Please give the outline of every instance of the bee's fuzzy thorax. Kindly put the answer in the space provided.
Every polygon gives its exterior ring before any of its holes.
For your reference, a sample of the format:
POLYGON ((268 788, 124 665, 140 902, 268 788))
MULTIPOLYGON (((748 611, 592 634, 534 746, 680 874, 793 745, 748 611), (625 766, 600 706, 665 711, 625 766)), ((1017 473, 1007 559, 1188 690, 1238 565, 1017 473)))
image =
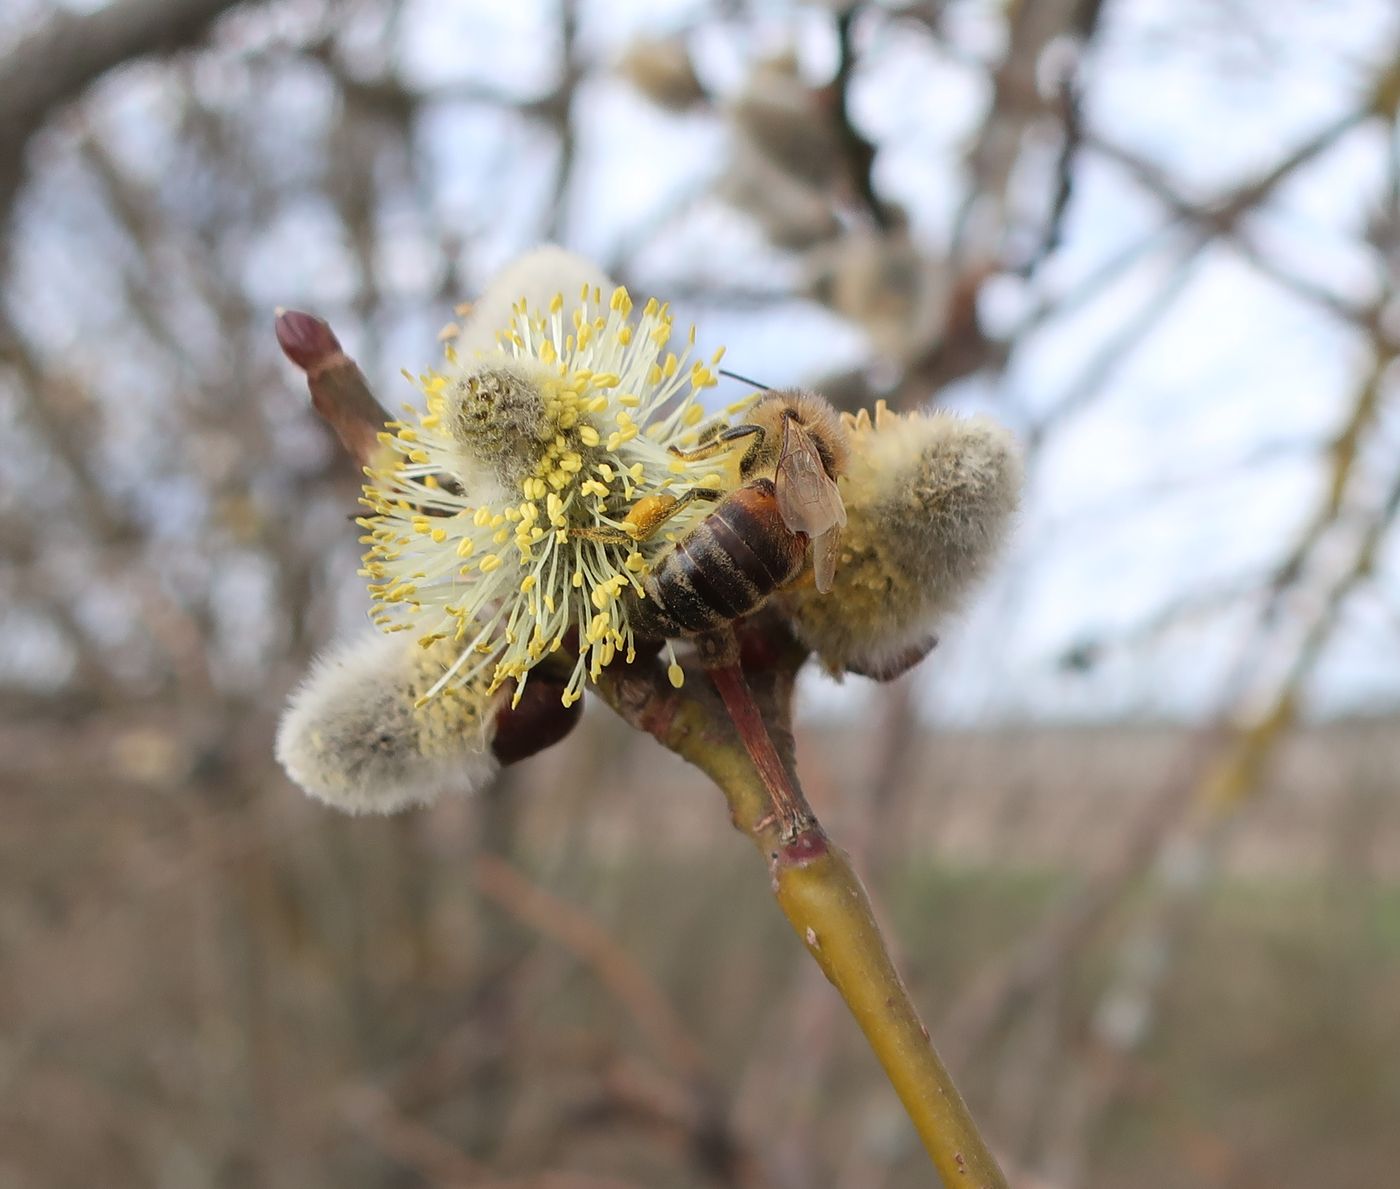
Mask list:
POLYGON ((1021 453, 1010 431, 988 417, 965 418, 943 412, 899 416, 891 413, 880 403, 873 422, 867 413, 843 417, 853 442, 849 469, 839 483, 848 516, 832 592, 823 596, 807 585, 788 591, 783 600, 797 633, 832 672, 877 670, 929 636, 936 623, 955 609, 995 560, 1017 509, 1022 481, 1021 453))
POLYGON ((496 711, 507 697, 504 691, 490 696, 481 687, 462 686, 418 705, 456 654, 441 644, 426 649, 400 635, 391 636, 372 631, 341 641, 321 656, 290 701, 279 726, 275 754, 289 776, 311 796, 348 813, 392 813, 433 800, 447 790, 474 791, 491 781, 500 767, 490 750, 496 711))
POLYGON ((850 459, 850 440, 847 426, 838 412, 826 399, 811 392, 793 389, 771 391, 759 398, 743 415, 743 421, 763 427, 765 433, 762 442, 745 455, 743 462, 744 478, 760 475, 771 476, 777 464, 783 440, 783 420, 790 415, 813 436, 827 473, 835 479, 845 473, 850 459))

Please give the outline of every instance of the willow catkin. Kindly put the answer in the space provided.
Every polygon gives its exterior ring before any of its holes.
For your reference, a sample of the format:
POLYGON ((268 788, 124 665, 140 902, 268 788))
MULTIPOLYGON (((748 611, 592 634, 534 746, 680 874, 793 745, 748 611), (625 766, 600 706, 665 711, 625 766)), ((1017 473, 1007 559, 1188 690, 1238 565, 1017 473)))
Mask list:
POLYGON ((840 486, 848 517, 832 591, 822 596, 808 583, 784 593, 781 602, 799 636, 832 672, 879 673, 931 638, 936 625, 956 608, 996 559, 1017 509, 1023 476, 1020 451, 1009 430, 987 417, 964 418, 943 412, 898 416, 879 404, 873 423, 867 414, 845 420, 851 432, 852 456, 840 486))
POLYGON ((704 104, 708 97, 697 76, 684 40, 677 36, 658 38, 639 38, 630 43, 617 64, 617 72, 652 103, 664 110, 676 113, 684 112, 704 104))
POLYGON ((453 339, 453 346, 464 361, 477 351, 493 352, 497 346, 498 336, 516 324, 515 310, 523 303, 532 309, 547 310, 555 293, 562 296, 564 325, 571 325, 572 312, 580 306, 580 295, 584 287, 601 292, 605 301, 616 285, 600 268, 583 257, 556 245, 546 243, 513 260, 492 278, 479 298, 467 308, 466 319, 453 339))
POLYGON ((311 796, 348 813, 394 813, 414 805, 427 804, 446 791, 474 792, 496 775, 500 765, 491 751, 496 711, 507 697, 502 691, 488 696, 480 687, 464 686, 440 692, 420 707, 415 704, 434 685, 456 653, 442 641, 426 648, 400 634, 363 633, 339 642, 322 655, 290 699, 279 726, 275 754, 289 776, 311 796))

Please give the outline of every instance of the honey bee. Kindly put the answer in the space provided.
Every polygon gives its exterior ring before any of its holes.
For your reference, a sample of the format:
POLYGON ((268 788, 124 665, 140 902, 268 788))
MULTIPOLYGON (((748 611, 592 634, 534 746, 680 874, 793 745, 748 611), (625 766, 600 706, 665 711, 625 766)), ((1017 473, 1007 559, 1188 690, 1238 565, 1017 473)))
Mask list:
POLYGON ((846 512, 836 481, 844 471, 849 451, 847 434, 835 409, 825 399, 810 393, 783 390, 769 393, 755 403, 745 424, 716 431, 692 450, 671 449, 685 460, 703 459, 730 449, 741 439, 751 438, 738 464, 743 486, 727 494, 700 488, 678 498, 667 495, 645 497, 630 509, 626 519, 632 539, 647 539, 692 499, 716 500, 715 509, 689 531, 642 581, 648 598, 638 606, 638 620, 648 635, 699 635, 757 610, 772 593, 796 579, 804 569, 810 542, 817 590, 824 593, 832 586, 846 512))

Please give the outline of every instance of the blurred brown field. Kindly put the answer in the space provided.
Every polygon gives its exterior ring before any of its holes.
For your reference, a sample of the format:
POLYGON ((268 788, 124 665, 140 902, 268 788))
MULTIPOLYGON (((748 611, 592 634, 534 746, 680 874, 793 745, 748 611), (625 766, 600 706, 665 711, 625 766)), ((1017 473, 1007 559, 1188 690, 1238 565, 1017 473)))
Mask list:
POLYGON ((1389 1, 1150 4, 1144 0, 492 5, 310 0, 16 0, 0 14, 0 1183, 0 1189, 75 1186, 887 1189, 931 1183, 917 1136, 845 1011, 774 908, 763 871, 701 775, 592 704, 579 730, 482 793, 395 818, 347 819, 300 795, 271 757, 278 712, 314 654, 365 616, 354 531, 357 482, 272 339, 272 307, 297 304, 328 317, 389 403, 434 355, 436 330, 506 259, 546 239, 581 249, 637 292, 673 297, 742 371, 820 388, 840 404, 991 412, 1024 440, 1030 477, 1020 533, 995 580, 919 671, 889 686, 804 675, 797 751, 808 796, 865 878, 922 1013, 1014 1186, 1034 1189, 1390 1185, 1400 1156, 1400 608, 1397 353, 1400 349, 1400 25, 1389 1))
MULTIPOLYGON (((597 721, 478 803, 453 802, 397 820, 346 820, 291 793, 250 732, 247 753, 197 754, 159 716, 129 715, 82 729, 12 721, 3 734, 8 824, 3 836, 6 1088, 0 1122, 11 1184, 207 1184, 539 1183, 539 1167, 568 1168, 577 1183, 714 1184, 726 1143, 757 1144, 816 1183, 924 1184, 923 1157, 878 1069, 767 901, 762 877, 701 779, 672 759, 621 747, 613 724, 597 721), (517 890, 477 862, 508 836, 515 876, 581 910, 631 964, 622 988, 572 920, 558 937, 501 899, 517 890), (697 1081, 728 1105, 720 1133, 706 1133, 697 1081), (652 993, 663 1001, 679 1039, 636 1014, 652 993)), ((1123 1091, 1093 1139, 1091 1185, 1383 1184, 1393 1163, 1400 972, 1400 825, 1391 793, 1397 737, 1392 721, 1312 729, 1293 739, 1264 805, 1234 837, 1179 959, 1162 973, 1151 1036, 1118 1073, 1123 1091)), ((882 807, 879 855, 867 854, 872 886, 920 1003, 934 1021, 949 1018, 998 958, 1042 929, 1085 875, 1109 863, 1141 795, 1125 776, 1181 743, 1181 731, 1101 728, 948 734, 920 743, 910 761, 939 779, 902 785, 882 807)), ((1046 1004, 1019 1011, 959 1073, 993 1135, 1054 1154, 1058 1109, 1085 1071, 1080 1064, 1122 927, 1088 945, 1046 1004)), ((860 733, 802 737, 813 799, 838 838, 871 833, 860 733)))

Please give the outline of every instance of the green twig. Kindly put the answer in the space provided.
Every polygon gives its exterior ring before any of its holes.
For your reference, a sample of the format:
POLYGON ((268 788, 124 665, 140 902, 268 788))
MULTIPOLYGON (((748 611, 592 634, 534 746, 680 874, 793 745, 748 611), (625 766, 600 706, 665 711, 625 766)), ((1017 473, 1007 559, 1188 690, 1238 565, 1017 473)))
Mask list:
POLYGON ((945 1184, 990 1189, 1007 1186, 1003 1175, 933 1045, 892 962, 868 898, 845 853, 832 843, 804 801, 793 768, 790 717, 792 683, 804 653, 794 644, 772 644, 781 627, 775 623, 765 637, 772 665, 760 668, 748 663, 736 682, 721 677, 722 699, 694 668, 682 690, 673 689, 656 662, 605 669, 596 689, 618 714, 709 775, 726 797, 734 824, 768 860, 774 894, 787 919, 847 1005, 906 1108, 945 1184), (788 792, 800 809, 795 820, 777 811, 772 793, 771 759, 778 761, 788 792), (747 743, 754 720, 767 725, 757 761, 747 743))

